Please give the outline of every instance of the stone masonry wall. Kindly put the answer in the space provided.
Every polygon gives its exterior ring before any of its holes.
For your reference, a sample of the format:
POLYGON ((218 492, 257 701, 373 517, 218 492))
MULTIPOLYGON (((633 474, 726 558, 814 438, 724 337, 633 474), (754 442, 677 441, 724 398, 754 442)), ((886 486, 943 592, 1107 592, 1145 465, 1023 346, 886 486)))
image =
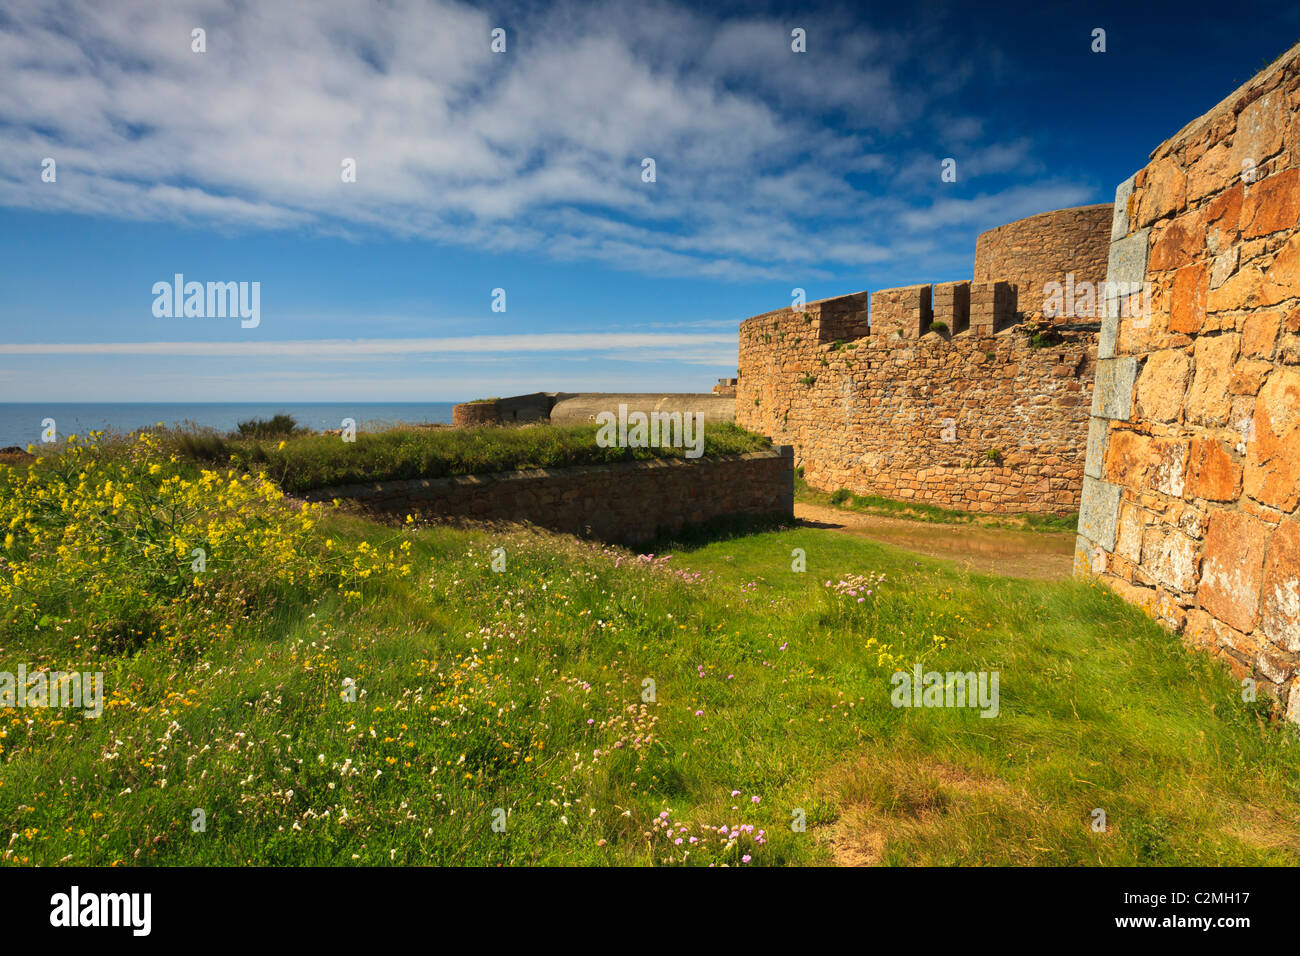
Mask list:
MULTIPOLYGON (((1045 288, 1048 282, 1066 283, 1067 273, 1073 273, 1075 282, 1098 283, 1105 278, 1112 216, 1111 204, 1107 203, 1043 213, 994 228, 977 236, 973 277, 976 282, 1002 280, 1012 285, 1016 300, 1014 308, 1020 319, 1042 317, 1045 288)), ((1051 322, 1056 324, 1099 319, 1097 314, 1087 317, 1061 316, 1051 322)))
POLYGON ((546 469, 434 479, 418 479, 317 489, 302 495, 309 501, 349 500, 372 512, 398 517, 408 514, 431 518, 462 517, 480 520, 527 521, 549 529, 633 545, 652 539, 659 532, 672 531, 719 516, 740 514, 793 516, 793 450, 787 447, 764 452, 693 459, 662 459, 560 469, 546 469))
POLYGON ((1285 703, 1288 718, 1300 720, 1300 346, 1300 44, 1152 153, 1150 163, 1117 189, 1108 272, 1110 282, 1150 281, 1152 314, 1121 314, 1113 297, 1108 303, 1102 333, 1079 530, 1078 571, 1095 574, 1198 645, 1225 657, 1239 677, 1251 676, 1285 703))
POLYGON ((949 283, 939 287, 915 286, 872 294, 870 334, 867 325, 867 292, 809 304, 803 314, 788 308, 747 319, 740 327, 737 423, 793 446, 807 482, 825 491, 839 488, 972 511, 1068 513, 1078 509, 1097 335, 1068 333, 1061 344, 1034 349, 1023 331, 1011 326, 1009 288, 1000 283, 949 283), (946 322, 949 332, 925 331, 936 319, 946 322), (954 333, 961 320, 963 313, 971 327, 954 333))

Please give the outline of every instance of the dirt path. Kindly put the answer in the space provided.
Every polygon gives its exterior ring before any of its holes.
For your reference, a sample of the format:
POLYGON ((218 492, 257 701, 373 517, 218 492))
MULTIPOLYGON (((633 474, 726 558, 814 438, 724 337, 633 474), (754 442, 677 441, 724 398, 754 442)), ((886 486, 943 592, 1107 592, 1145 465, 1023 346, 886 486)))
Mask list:
POLYGON ((1047 580, 1068 579, 1072 571, 1075 538, 1074 534, 1059 532, 1032 532, 925 522, 846 511, 830 507, 795 502, 794 516, 807 525, 839 530, 927 556, 949 560, 968 570, 1005 576, 1047 580))

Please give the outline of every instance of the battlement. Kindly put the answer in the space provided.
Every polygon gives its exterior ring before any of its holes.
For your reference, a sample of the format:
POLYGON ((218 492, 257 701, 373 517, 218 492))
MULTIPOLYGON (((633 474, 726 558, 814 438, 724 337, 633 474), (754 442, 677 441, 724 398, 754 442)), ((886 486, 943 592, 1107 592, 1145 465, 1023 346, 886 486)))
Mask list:
POLYGON ((1020 318, 1015 309, 1015 287, 1006 282, 974 282, 963 280, 932 285, 922 284, 881 290, 871 293, 865 291, 809 303, 801 310, 791 306, 755 316, 741 322, 741 339, 758 339, 783 349, 855 342, 868 346, 891 347, 901 341, 916 341, 934 330, 946 341, 970 331, 974 337, 991 336, 1014 326, 1020 318))
POLYGON ((1110 205, 1047 213, 983 234, 974 279, 864 291, 764 313, 740 323, 736 421, 794 447, 809 484, 829 491, 837 488, 976 511, 1068 512, 1078 508, 1098 341, 1094 330, 1057 329, 1052 337, 1031 337, 1022 323, 1041 312, 1019 308, 1036 283, 1065 282, 1070 273, 1082 280, 1099 280, 1096 251, 1110 243, 1110 205), (1036 246, 1032 264, 1015 259, 1021 247, 1036 246), (1043 235, 1058 225, 1068 233, 1063 239, 1043 235), (1009 275, 989 274, 1000 262, 1009 275))
POLYGON ((740 333, 742 337, 755 335, 778 336, 781 341, 789 338, 820 343, 859 339, 869 334, 868 319, 868 293, 864 291, 807 303, 802 308, 791 306, 754 316, 741 322, 740 333))

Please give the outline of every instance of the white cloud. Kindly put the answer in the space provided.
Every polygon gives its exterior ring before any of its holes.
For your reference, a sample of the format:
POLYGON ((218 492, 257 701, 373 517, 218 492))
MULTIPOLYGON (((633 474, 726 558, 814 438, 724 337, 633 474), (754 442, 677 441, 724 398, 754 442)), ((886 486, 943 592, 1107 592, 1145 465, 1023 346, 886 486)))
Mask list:
POLYGON ((1034 170, 1028 143, 976 143, 982 123, 934 101, 970 72, 951 55, 937 56, 934 35, 894 36, 835 18, 713 18, 664 1, 557 6, 501 18, 450 0, 320 0, 309 5, 202 0, 180 5, 124 0, 105 6, 79 0, 7 0, 0 31, 0 205, 253 229, 291 229, 357 236, 375 232, 497 250, 526 250, 648 273, 748 278, 823 277, 828 271, 902 259, 907 234, 931 222, 999 224, 985 200, 948 199, 917 215, 910 207, 933 191, 929 157, 943 146, 944 130, 971 155, 963 175, 1034 170), (500 24, 508 29, 508 53, 490 53, 488 31, 500 24), (808 30, 808 54, 790 53, 791 27, 808 30), (57 184, 38 179, 44 155, 60 163, 57 184), (339 182, 343 157, 358 161, 358 183, 339 182), (207 53, 190 52, 192 28, 207 30, 207 53), (658 182, 641 182, 641 159, 657 161, 658 182))
POLYGON ((104 355, 305 358, 354 360, 377 356, 472 353, 490 354, 562 352, 631 354, 642 351, 652 357, 675 357, 686 354, 718 354, 704 348, 710 346, 730 347, 733 359, 737 340, 733 332, 724 334, 650 333, 553 333, 486 335, 410 339, 300 340, 276 341, 189 341, 46 343, 0 343, 0 355, 104 355))

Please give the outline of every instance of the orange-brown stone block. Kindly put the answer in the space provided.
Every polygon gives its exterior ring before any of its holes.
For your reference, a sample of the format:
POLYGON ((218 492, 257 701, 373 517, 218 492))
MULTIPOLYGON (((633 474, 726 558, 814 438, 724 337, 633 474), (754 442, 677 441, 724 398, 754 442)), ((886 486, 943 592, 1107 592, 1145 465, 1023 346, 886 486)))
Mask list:
POLYGON ((1242 467, 1234 461, 1228 449, 1218 439, 1200 438, 1193 441, 1191 448, 1191 492, 1193 496, 1213 501, 1231 501, 1236 499, 1240 493, 1242 480, 1242 467))
POLYGON ((1262 522, 1243 513, 1220 510, 1212 515, 1206 537, 1197 600, 1203 609, 1240 631, 1250 632, 1257 624, 1262 572, 1269 527, 1262 522))

